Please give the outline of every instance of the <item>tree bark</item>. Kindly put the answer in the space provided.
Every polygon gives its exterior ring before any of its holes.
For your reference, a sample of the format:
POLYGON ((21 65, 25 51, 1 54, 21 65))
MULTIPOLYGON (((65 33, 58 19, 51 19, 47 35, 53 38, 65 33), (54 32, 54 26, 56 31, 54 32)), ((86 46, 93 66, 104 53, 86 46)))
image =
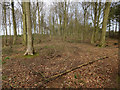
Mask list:
POLYGON ((28 34, 27 37, 27 50, 24 55, 33 55, 34 53, 33 44, 32 35, 32 31, 31 22, 30 9, 30 2, 25 2, 25 7, 26 15, 27 29, 28 34))
POLYGON ((42 29, 41 32, 43 37, 43 25, 44 19, 43 12, 41 18, 41 23, 42 29))
POLYGON ((105 42, 106 32, 107 25, 108 17, 110 9, 111 2, 110 4, 110 2, 106 2, 105 5, 104 14, 102 28, 102 33, 101 37, 100 46, 103 47, 105 46, 105 42))
POLYGON ((52 38, 52 34, 51 25, 51 11, 49 17, 49 22, 50 34, 50 40, 52 38))
POLYGON ((96 27, 97 15, 97 4, 98 6, 97 2, 95 2, 94 13, 94 27, 91 40, 91 44, 94 44, 95 42, 95 37, 96 27))
POLYGON ((111 32, 110 34, 111 28, 110 30, 111 25, 110 18, 109 21, 109 37, 111 36, 111 32))
POLYGON ((13 44, 15 44, 17 39, 17 35, 16 24, 14 11, 14 4, 13 0, 12 1, 12 13, 13 23, 14 35, 13 44))
POLYGON ((7 44, 7 39, 8 35, 7 34, 7 25, 6 20, 7 22, 6 17, 6 7, 4 2, 4 16, 5 20, 4 18, 5 22, 4 20, 5 24, 5 28, 6 34, 5 44, 7 44))
POLYGON ((115 36, 117 36, 117 19, 116 21, 116 25, 115 32, 115 36))
POLYGON ((26 13, 25 8, 25 2, 22 2, 22 7, 23 13, 22 17, 23 25, 23 43, 26 47, 27 43, 27 28, 26 19, 26 15, 25 11, 26 13))
POLYGON ((33 15, 33 19, 34 29, 34 33, 36 33, 36 11, 37 9, 34 2, 33 3, 34 8, 33 15))
POLYGON ((98 39, 98 37, 99 27, 100 18, 101 10, 101 2, 99 2, 99 9, 97 19, 97 24, 95 34, 95 43, 98 39))
POLYGON ((9 43, 12 44, 12 43, 11 40, 12 42, 11 30, 11 18, 10 20, 11 16, 10 18, 11 14, 9 14, 9 30, 10 38, 9 43))
POLYGON ((39 3, 37 1, 38 13, 38 17, 39 29, 39 35, 40 33, 40 14, 39 7, 39 3))

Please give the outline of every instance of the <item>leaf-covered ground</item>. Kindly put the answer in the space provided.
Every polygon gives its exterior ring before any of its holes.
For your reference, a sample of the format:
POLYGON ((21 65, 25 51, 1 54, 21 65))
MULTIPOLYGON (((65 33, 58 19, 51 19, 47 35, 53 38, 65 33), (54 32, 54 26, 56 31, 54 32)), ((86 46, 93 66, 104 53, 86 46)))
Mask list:
POLYGON ((11 47, 9 46, 3 48, 2 72, 2 78, 3 88, 11 88, 9 87, 18 88, 33 88, 31 87, 38 88, 42 87, 47 88, 117 88, 118 86, 118 81, 120 81, 120 77, 118 77, 118 45, 114 44, 119 42, 116 41, 118 40, 109 39, 108 38, 107 43, 108 46, 104 48, 98 47, 95 46, 88 43, 69 42, 67 41, 62 42, 61 40, 55 40, 51 41, 49 40, 45 42, 36 43, 34 46, 36 53, 34 56, 23 56, 24 52, 25 52, 25 48, 22 44, 20 45, 15 45, 11 47), (54 79, 49 82, 44 83, 45 79, 46 79, 54 75, 58 74, 82 64, 89 62, 89 61, 96 60, 105 56, 108 57, 108 58, 94 62, 94 63, 80 68, 70 72, 64 75, 54 79))

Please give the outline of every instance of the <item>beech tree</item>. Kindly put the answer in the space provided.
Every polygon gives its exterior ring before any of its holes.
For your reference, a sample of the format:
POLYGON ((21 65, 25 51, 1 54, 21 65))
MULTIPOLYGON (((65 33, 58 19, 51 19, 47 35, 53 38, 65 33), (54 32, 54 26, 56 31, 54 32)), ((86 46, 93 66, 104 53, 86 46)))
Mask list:
POLYGON ((31 21, 30 8, 30 2, 25 2, 25 5, 26 17, 27 31, 28 35, 27 33, 27 49, 24 55, 33 55, 34 53, 33 45, 32 34, 32 29, 31 24, 32 26, 31 21))
POLYGON ((111 2, 110 4, 110 2, 106 2, 105 5, 104 13, 103 20, 102 29, 102 33, 101 37, 100 46, 103 47, 105 46, 105 41, 106 33, 107 25, 108 17, 110 9, 111 2))
POLYGON ((25 2, 22 2, 22 9, 23 13, 22 17, 23 25, 23 41, 24 45, 27 45, 27 29, 26 25, 27 27, 26 22, 26 15, 25 6, 25 2))

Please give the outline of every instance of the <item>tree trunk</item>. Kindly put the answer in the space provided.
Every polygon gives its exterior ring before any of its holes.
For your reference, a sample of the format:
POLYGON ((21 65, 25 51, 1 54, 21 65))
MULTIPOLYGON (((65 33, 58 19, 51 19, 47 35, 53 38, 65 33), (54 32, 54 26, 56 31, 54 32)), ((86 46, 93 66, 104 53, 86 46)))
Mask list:
POLYGON ((97 18, 97 24, 95 34, 95 43, 98 39, 99 26, 100 17, 101 11, 101 1, 99 4, 99 10, 97 18))
POLYGON ((39 29, 39 35, 40 33, 40 14, 39 7, 39 3, 37 1, 38 13, 38 17, 39 29))
POLYGON ((17 39, 17 35, 16 24, 14 12, 14 4, 13 0, 12 1, 12 13, 13 23, 14 35, 13 44, 15 44, 17 39))
POLYGON ((27 28, 26 19, 26 15, 25 11, 26 13, 25 8, 25 2, 22 2, 22 7, 23 13, 22 17, 23 25, 23 43, 26 47, 27 43, 27 28))
POLYGON ((44 20, 43 17, 44 19, 43 13, 41 17, 41 22, 42 30, 41 31, 43 37, 43 24, 44 20))
POLYGON ((94 27, 91 40, 91 44, 94 44, 95 42, 95 37, 96 27, 97 15, 97 2, 95 2, 94 13, 94 27))
POLYGON ((61 13, 59 11, 59 15, 60 25, 59 27, 61 37, 62 35, 61 24, 62 20, 61 13))
POLYGON ((35 13, 33 21, 34 19, 33 23, 34 21, 34 33, 36 33, 36 15, 35 13))
POLYGON ((107 25, 108 17, 110 9, 111 2, 110 4, 110 2, 106 2, 105 5, 104 14, 102 28, 102 33, 101 37, 100 46, 103 47, 105 46, 105 42, 106 32, 107 25))
POLYGON ((27 29, 28 34, 27 37, 27 50, 24 55, 33 55, 34 53, 33 44, 32 35, 32 31, 31 22, 30 9, 30 2, 25 2, 25 5, 26 15, 27 29))
POLYGON ((6 20, 7 22, 6 17, 6 7, 4 2, 4 16, 5 20, 4 18, 5 22, 5 27, 6 35, 5 44, 7 44, 7 36, 8 38, 7 31, 7 25, 6 20))
POLYGON ((109 38, 111 35, 110 31, 112 31, 110 29, 111 25, 110 18, 109 21, 109 38))
POLYGON ((11 46, 12 42, 10 41, 12 41, 11 30, 11 18, 10 20, 11 16, 10 18, 11 15, 10 13, 9 18, 9 30, 10 38, 9 42, 11 46))
POLYGON ((84 10, 84 28, 86 25, 86 12, 84 10))
POLYGON ((64 3, 65 7, 64 8, 64 17, 63 28, 64 26, 63 31, 63 40, 65 40, 66 36, 66 31, 67 19, 67 10, 66 9, 67 5, 65 1, 64 3))
POLYGON ((54 25, 55 24, 54 21, 54 15, 52 18, 53 26, 52 24, 53 28, 52 27, 53 31, 53 35, 55 36, 55 32, 54 25))
POLYGON ((36 10, 35 6, 36 8, 35 3, 33 3, 34 8, 35 8, 33 12, 33 20, 34 28, 34 32, 35 34, 37 30, 36 29, 36 10))
POLYGON ((114 36, 114 20, 112 20, 112 24, 113 28, 112 26, 113 34, 113 38, 114 36))
POLYGON ((117 19, 116 21, 116 25, 115 32, 115 36, 117 36, 117 19))
POLYGON ((51 13, 50 11, 49 20, 49 26, 50 30, 49 28, 50 32, 50 41, 52 37, 52 35, 51 24, 51 13))

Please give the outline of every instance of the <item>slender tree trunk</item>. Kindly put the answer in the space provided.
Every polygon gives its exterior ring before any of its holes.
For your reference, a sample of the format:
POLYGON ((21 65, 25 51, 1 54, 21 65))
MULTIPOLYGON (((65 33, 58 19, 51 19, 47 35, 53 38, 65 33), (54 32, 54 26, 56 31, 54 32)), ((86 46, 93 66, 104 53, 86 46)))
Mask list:
POLYGON ((64 4, 65 2, 64 14, 64 23, 63 36, 63 40, 65 40, 66 36, 66 31, 67 19, 67 13, 65 12, 67 12, 66 8, 67 6, 65 1, 64 4))
MULTIPOLYGON (((119 31, 118 31, 119 33, 118 33, 119 38, 118 38, 120 42, 120 16, 119 16, 119 31)), ((120 44, 120 43, 119 43, 120 44)), ((120 46, 120 45, 119 46, 120 46)))
POLYGON ((86 25, 86 12, 84 10, 84 28, 86 25))
MULTIPOLYGON (((2 24, 3 31, 2 42, 3 40, 2 45, 4 48, 5 44, 5 30, 3 25, 2 24)), ((5 20, 3 13, 4 15, 4 7, 2 10, 2 19, 3 17, 2 23, 4 24, 5 23, 4 20, 5 22, 4 18, 5 20)))
MULTIPOLYGON (((33 12, 33 19, 34 29, 34 33, 36 33, 36 9, 35 11, 36 7, 33 12)), ((35 3, 33 1, 33 5, 35 8, 35 3)))
POLYGON ((17 39, 17 35, 16 24, 14 12, 14 4, 13 0, 12 1, 12 13, 13 23, 14 35, 13 44, 15 44, 17 39))
POLYGON ((95 2, 94 13, 94 27, 91 40, 91 44, 94 44, 95 42, 95 37, 96 27, 97 15, 97 2, 95 2))
POLYGON ((53 26, 52 24, 53 28, 53 34, 55 37, 55 33, 54 24, 55 24, 54 21, 54 15, 52 18, 53 26))
POLYGON ((49 20, 49 26, 50 30, 49 28, 50 32, 50 41, 52 37, 52 35, 51 24, 51 13, 50 11, 49 20))
POLYGON ((44 23, 43 18, 44 17, 42 13, 41 20, 41 24, 42 28, 41 32, 43 37, 43 21, 44 23))
POLYGON ((34 33, 36 33, 36 13, 34 16, 34 33))
POLYGON ((117 19, 116 21, 116 25, 115 32, 115 36, 117 36, 117 19))
POLYGON ((99 23, 100 19, 98 18, 100 18, 101 10, 101 1, 99 4, 99 10, 97 18, 97 24, 95 34, 95 43, 98 39, 98 35, 99 29, 99 23))
POLYGON ((38 17, 39 29, 39 35, 40 33, 40 14, 39 7, 39 3, 37 1, 38 13, 38 17))
POLYGON ((26 47, 27 43, 27 30, 26 17, 25 4, 25 2, 22 2, 23 16, 22 14, 23 27, 23 43, 26 47))
POLYGON ((7 44, 7 36, 8 38, 7 31, 7 25, 6 20, 7 22, 6 17, 6 7, 4 2, 4 16, 5 20, 4 18, 5 22, 5 29, 6 35, 5 44, 7 44))
POLYGON ((9 18, 9 30, 10 38, 9 43, 12 44, 12 43, 11 40, 12 42, 11 30, 11 18, 10 20, 11 16, 10 18, 11 14, 10 13, 9 18))
POLYGON ((59 13, 60 25, 59 30, 60 28, 60 35, 62 36, 61 24, 62 20, 61 15, 61 13, 59 13))
POLYGON ((114 36, 114 20, 112 20, 112 24, 113 28, 112 31, 113 29, 113 38, 114 36))
POLYGON ((23 30, 22 21, 21 22, 21 34, 23 34, 23 30))
POLYGON ((111 35, 110 31, 112 31, 110 29, 111 25, 110 18, 109 21, 109 38, 111 35))
POLYGON ((30 8, 30 2, 25 2, 25 5, 26 15, 27 29, 28 34, 27 37, 28 35, 27 40, 27 50, 24 55, 33 55, 34 54, 33 43, 32 36, 32 32, 31 21, 30 8))
POLYGON ((60 30, 59 19, 57 20, 58 30, 58 34, 60 37, 60 30))
POLYGON ((19 29, 19 23, 18 25, 18 36, 20 32, 19 29))
POLYGON ((106 2, 105 5, 104 14, 102 28, 102 33, 101 37, 100 46, 103 47, 105 46, 105 42, 106 32, 107 25, 108 17, 110 9, 111 2, 110 4, 110 2, 106 2))

